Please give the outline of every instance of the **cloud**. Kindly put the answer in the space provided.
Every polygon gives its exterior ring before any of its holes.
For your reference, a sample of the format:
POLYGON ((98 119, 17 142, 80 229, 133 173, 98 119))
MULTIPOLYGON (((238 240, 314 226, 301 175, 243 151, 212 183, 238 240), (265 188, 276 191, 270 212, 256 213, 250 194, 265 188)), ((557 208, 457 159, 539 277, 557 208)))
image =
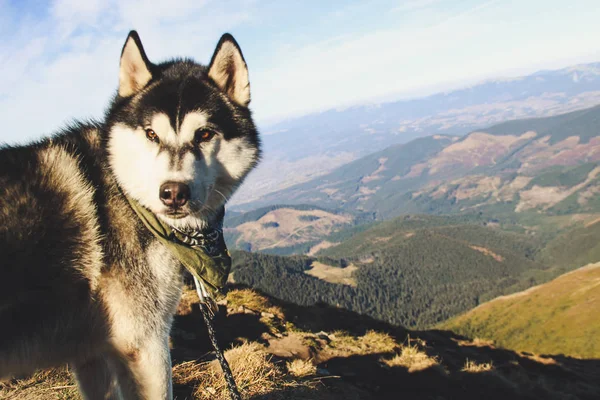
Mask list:
POLYGON ((138 29, 150 60, 157 61, 176 56, 195 56, 199 61, 208 62, 220 34, 232 30, 240 42, 249 65, 253 100, 251 105, 259 122, 294 115, 410 93, 425 93, 426 88, 443 88, 500 74, 529 72, 533 69, 558 66, 559 62, 578 62, 598 53, 600 11, 593 0, 581 2, 578 7, 538 0, 522 2, 468 0, 459 3, 442 0, 413 0, 395 7, 379 2, 354 2, 342 8, 335 5, 310 3, 303 7, 279 4, 265 4, 251 0, 233 3, 214 0, 171 0, 150 5, 139 0, 56 0, 46 8, 16 9, 14 3, 0 0, 0 116, 3 126, 0 141, 23 141, 52 132, 71 118, 100 117, 116 88, 120 49, 130 28, 138 29))
POLYGON ((388 96, 392 93, 416 93, 423 88, 444 89, 458 82, 464 84, 498 75, 528 73, 540 68, 556 67, 563 63, 589 59, 589 55, 598 53, 597 39, 600 29, 596 21, 600 18, 600 9, 591 2, 578 8, 566 7, 559 9, 552 4, 541 2, 503 2, 496 0, 481 2, 470 2, 463 7, 450 10, 428 7, 434 4, 425 0, 406 3, 405 9, 430 8, 417 19, 404 24, 400 19, 394 28, 376 29, 367 34, 353 35, 334 40, 328 39, 301 46, 282 48, 275 57, 278 61, 277 66, 254 74, 263 90, 253 96, 258 105, 274 114, 283 116, 310 112, 341 105, 351 105, 388 96))
POLYGON ((391 11, 400 13, 409 12, 420 10, 436 5, 444 0, 413 0, 411 1, 403 1, 399 6, 393 7, 391 11))
POLYGON ((11 14, 13 23, 20 28, 10 33, 10 40, 0 40, 0 117, 5 128, 0 137, 2 141, 21 142, 50 133, 69 122, 70 118, 100 117, 116 89, 120 51, 129 30, 134 27, 138 30, 151 60, 158 61, 178 55, 199 55, 204 62, 209 60, 220 34, 250 19, 251 8, 238 7, 236 12, 228 12, 226 7, 219 2, 191 0, 171 0, 150 5, 138 0, 85 0, 57 0, 40 16, 23 14, 26 10, 14 10, 6 3, 0 3, 0 14, 11 14))

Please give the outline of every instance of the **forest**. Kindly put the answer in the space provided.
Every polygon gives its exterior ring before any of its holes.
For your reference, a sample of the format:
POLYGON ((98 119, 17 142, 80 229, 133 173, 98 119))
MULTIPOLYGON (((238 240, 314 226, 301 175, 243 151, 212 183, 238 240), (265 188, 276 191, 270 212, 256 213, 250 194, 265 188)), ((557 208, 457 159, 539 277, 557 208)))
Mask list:
POLYGON ((345 308, 389 322, 412 328, 429 327, 455 316, 497 296, 512 293, 542 283, 597 258, 600 248, 594 239, 600 229, 600 223, 581 226, 553 234, 535 235, 519 232, 516 226, 501 228, 478 215, 452 216, 406 216, 374 225, 363 231, 357 231, 338 246, 323 250, 313 257, 303 256, 281 256, 269 254, 232 251, 234 280, 282 299, 305 305, 324 303, 345 308), (353 264, 358 267, 353 276, 356 286, 331 283, 306 274, 315 260, 338 269, 353 264))

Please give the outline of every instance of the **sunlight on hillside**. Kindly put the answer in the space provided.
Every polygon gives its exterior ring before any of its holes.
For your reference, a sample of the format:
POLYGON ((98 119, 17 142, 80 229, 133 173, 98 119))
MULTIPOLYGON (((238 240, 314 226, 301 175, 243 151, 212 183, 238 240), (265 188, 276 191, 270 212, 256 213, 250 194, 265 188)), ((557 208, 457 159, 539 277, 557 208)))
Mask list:
POLYGON ((511 295, 497 298, 441 325, 443 327, 467 336, 491 339, 496 345, 517 350, 548 354, 562 354, 583 358, 600 358, 600 349, 597 344, 596 333, 600 328, 600 262, 584 267, 563 275, 548 283, 511 295))

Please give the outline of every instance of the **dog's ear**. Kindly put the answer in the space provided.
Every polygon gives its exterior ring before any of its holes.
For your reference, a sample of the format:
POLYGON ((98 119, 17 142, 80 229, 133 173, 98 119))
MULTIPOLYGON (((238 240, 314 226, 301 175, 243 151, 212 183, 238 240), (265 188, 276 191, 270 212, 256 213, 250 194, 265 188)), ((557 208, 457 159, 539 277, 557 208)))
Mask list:
POLYGON ((229 34, 224 34, 221 38, 212 57, 208 70, 208 75, 216 84, 223 91, 236 103, 245 107, 250 103, 250 87, 247 66, 241 51, 235 39, 229 34))
POLYGON ((152 77, 151 70, 151 65, 145 53, 140 39, 136 31, 131 31, 128 36, 121 53, 119 79, 119 87, 118 92, 121 97, 127 97, 133 95, 146 86, 152 77))

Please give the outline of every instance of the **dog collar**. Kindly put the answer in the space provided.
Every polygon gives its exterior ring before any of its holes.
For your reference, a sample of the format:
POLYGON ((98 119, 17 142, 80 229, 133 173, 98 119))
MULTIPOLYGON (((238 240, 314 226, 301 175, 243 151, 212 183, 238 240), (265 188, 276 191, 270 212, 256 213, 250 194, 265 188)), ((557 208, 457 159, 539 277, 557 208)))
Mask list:
POLYGON ((215 226, 202 231, 182 231, 174 229, 159 219, 156 215, 132 198, 125 196, 134 211, 150 232, 164 245, 168 248, 171 252, 194 277, 207 286, 213 298, 221 295, 231 269, 231 258, 223 238, 222 229, 224 210, 220 213, 215 226))

